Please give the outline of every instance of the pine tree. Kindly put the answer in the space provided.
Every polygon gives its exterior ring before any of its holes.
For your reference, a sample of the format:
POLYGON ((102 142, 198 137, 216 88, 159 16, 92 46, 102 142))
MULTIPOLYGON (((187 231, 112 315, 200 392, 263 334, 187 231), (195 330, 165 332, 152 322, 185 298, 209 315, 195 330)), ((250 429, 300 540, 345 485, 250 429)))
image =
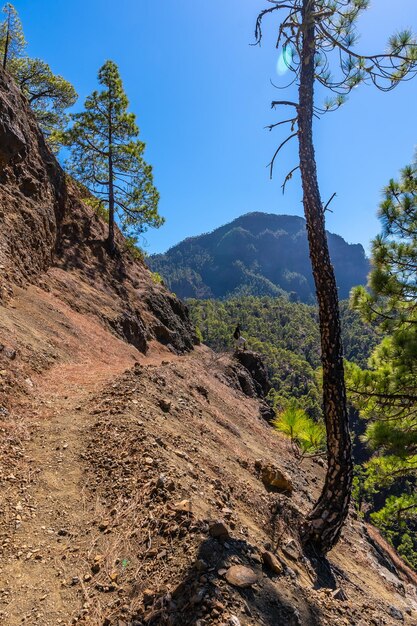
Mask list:
POLYGON ((117 214, 123 230, 128 233, 142 233, 148 226, 159 227, 165 222, 158 214, 159 194, 153 183, 152 169, 143 158, 145 144, 138 139, 139 132, 134 114, 127 111, 128 100, 124 90, 117 65, 111 61, 107 61, 98 72, 98 80, 103 87, 103 91, 95 91, 85 100, 85 111, 71 116, 74 122, 72 128, 63 136, 63 140, 71 149, 70 170, 76 179, 83 183, 108 211, 109 225, 107 244, 109 253, 114 255, 115 249, 114 225, 117 214))
POLYGON ((357 18, 369 6, 369 0, 269 0, 271 5, 260 13, 257 20, 255 34, 257 41, 261 42, 263 21, 266 16, 278 12, 283 16, 278 28, 277 49, 282 46, 285 61, 298 87, 298 101, 280 100, 272 102, 272 108, 280 106, 289 108, 293 113, 289 118, 271 125, 270 129, 288 123, 292 132, 279 146, 271 160, 271 175, 276 158, 288 141, 297 137, 299 146, 299 163, 286 177, 282 188, 299 168, 302 182, 304 212, 306 217, 310 254, 318 304, 321 339, 321 354, 323 370, 323 407, 327 433, 328 471, 321 496, 303 526, 302 533, 305 544, 324 554, 338 541, 348 510, 351 493, 353 469, 347 411, 338 296, 334 272, 329 253, 325 229, 325 212, 330 202, 322 203, 318 182, 313 137, 313 116, 336 109, 345 101, 347 94, 362 82, 371 82, 381 89, 390 91, 404 78, 409 78, 417 72, 417 48, 410 32, 405 31, 391 38, 388 52, 382 55, 364 56, 355 51, 357 18), (321 108, 315 104, 314 88, 317 82, 335 94, 321 108))
POLYGON ((58 149, 58 132, 64 130, 68 123, 67 109, 75 104, 77 98, 77 94, 73 85, 61 76, 54 74, 48 64, 42 60, 24 57, 13 59, 9 65, 9 71, 27 99, 48 142, 51 147, 58 149))
MULTIPOLYGON (((366 370, 352 364, 348 366, 348 387, 351 398, 363 417, 370 420, 364 437, 376 454, 367 465, 366 487, 371 490, 393 488, 397 494, 389 498, 380 512, 373 514, 373 520, 385 531, 394 515, 404 523, 411 520, 417 529, 417 496, 415 489, 417 478, 417 237, 417 158, 416 162, 402 171, 400 181, 391 180, 385 191, 379 214, 383 227, 382 234, 374 240, 372 248, 372 270, 369 277, 368 290, 362 287, 354 290, 352 294, 352 304, 368 322, 376 323, 383 334, 388 333, 373 352, 366 370)), ((414 558, 417 564, 417 539, 414 546, 414 558)))
POLYGON ((2 56, 3 68, 7 70, 26 97, 49 144, 56 152, 59 148, 57 131, 62 131, 68 123, 67 109, 75 104, 77 98, 77 94, 73 86, 61 76, 54 74, 48 64, 40 59, 34 59, 24 56, 26 45, 23 29, 20 19, 13 5, 9 3, 2 8, 6 16, 0 26, 0 52, 2 56))
POLYGON ((0 23, 0 50, 2 57, 2 65, 3 69, 8 69, 8 65, 10 61, 21 56, 26 48, 26 43, 21 22, 17 12, 13 5, 11 3, 7 3, 2 10, 5 15, 5 19, 0 23))

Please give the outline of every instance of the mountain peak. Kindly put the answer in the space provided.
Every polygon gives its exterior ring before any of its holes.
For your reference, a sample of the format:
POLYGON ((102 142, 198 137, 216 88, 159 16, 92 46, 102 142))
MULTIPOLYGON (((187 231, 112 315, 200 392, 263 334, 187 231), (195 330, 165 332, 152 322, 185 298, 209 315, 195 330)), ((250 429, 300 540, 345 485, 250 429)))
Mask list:
MULTIPOLYGON (((170 288, 181 297, 218 298, 241 294, 254 295, 284 296, 305 302, 315 302, 315 292, 309 257, 305 218, 299 216, 258 212, 249 212, 208 233, 188 238, 171 248, 164 254, 153 255, 150 259, 150 266, 162 275, 170 288)), ((353 285, 365 284, 369 266, 363 247, 359 244, 348 244, 340 235, 328 233, 329 248, 336 273, 340 298, 347 298, 353 285)))

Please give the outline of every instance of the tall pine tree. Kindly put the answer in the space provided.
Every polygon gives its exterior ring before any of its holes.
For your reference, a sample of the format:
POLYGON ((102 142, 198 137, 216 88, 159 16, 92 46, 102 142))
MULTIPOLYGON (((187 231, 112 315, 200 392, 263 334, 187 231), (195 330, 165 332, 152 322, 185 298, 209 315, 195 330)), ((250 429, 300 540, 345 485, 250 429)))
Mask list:
POLYGON ((134 114, 128 112, 128 100, 124 90, 117 65, 111 61, 107 61, 98 72, 98 80, 103 89, 92 93, 85 101, 85 110, 72 116, 74 123, 72 127, 64 136, 64 140, 71 150, 69 166, 71 172, 99 201, 108 210, 109 222, 107 245, 110 255, 115 253, 115 240, 114 229, 116 214, 123 230, 128 233, 141 234, 148 226, 159 227, 165 222, 158 212, 159 194, 153 183, 152 167, 144 161, 145 143, 138 139, 139 132, 134 114))
POLYGON ((348 511, 352 484, 351 446, 348 422, 337 286, 329 252, 325 228, 325 212, 329 203, 322 202, 318 181, 313 136, 313 117, 323 112, 337 109, 351 90, 362 82, 371 82, 383 90, 390 90, 406 77, 410 77, 417 72, 417 51, 415 41, 410 33, 406 31, 391 38, 388 52, 380 55, 363 56, 355 50, 357 21, 360 15, 369 5, 369 0, 269 0, 270 6, 259 14, 256 25, 255 36, 260 44, 264 18, 277 12, 282 16, 278 25, 276 46, 283 49, 283 57, 298 88, 298 100, 274 100, 272 107, 284 107, 291 111, 289 118, 271 125, 270 129, 288 123, 291 128, 290 133, 277 149, 271 162, 271 174, 275 160, 286 143, 295 137, 299 142, 299 162, 285 178, 284 186, 296 170, 300 169, 311 261, 319 310, 323 375, 323 407, 327 433, 327 448, 328 466, 325 483, 320 497, 302 528, 303 543, 321 553, 326 553, 338 540, 348 511), (314 90, 317 83, 334 93, 322 108, 316 104, 314 90))
MULTIPOLYGON (((352 304, 367 321, 378 325, 385 336, 370 358, 368 369, 362 369, 352 364, 348 365, 348 386, 351 399, 368 421, 365 437, 375 454, 367 465, 367 476, 366 485, 369 490, 389 489, 397 494, 389 497, 383 509, 375 515, 375 522, 392 533, 389 521, 414 521, 413 529, 417 531, 417 496, 415 488, 417 483, 417 158, 416 162, 402 171, 400 181, 391 180, 385 191, 379 214, 383 226, 382 234, 374 240, 372 248, 372 268, 369 278, 368 290, 360 286, 352 292, 352 304)), ((417 567, 417 538, 408 550, 408 557, 414 553, 412 564, 417 567)))
POLYGON ((26 45, 23 29, 20 19, 13 5, 9 3, 4 6, 5 19, 0 23, 0 50, 3 68, 7 70, 26 97, 49 144, 52 148, 58 150, 57 131, 62 131, 68 123, 67 109, 77 101, 77 94, 73 86, 61 76, 54 74, 48 64, 40 59, 34 59, 24 56, 26 45))
POLYGON ((0 25, 0 52, 2 56, 2 65, 3 69, 8 69, 8 65, 12 59, 22 56, 26 47, 26 43, 21 22, 17 12, 13 5, 11 3, 7 3, 2 10, 5 15, 5 17, 0 25))

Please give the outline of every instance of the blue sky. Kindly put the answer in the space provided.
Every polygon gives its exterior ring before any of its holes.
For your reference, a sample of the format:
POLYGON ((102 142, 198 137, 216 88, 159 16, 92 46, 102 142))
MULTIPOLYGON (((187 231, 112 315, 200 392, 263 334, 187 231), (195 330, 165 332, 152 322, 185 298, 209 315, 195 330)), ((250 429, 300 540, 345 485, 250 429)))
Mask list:
MULTIPOLYGON (((285 196, 281 193, 282 178, 297 162, 296 143, 281 153, 272 182, 266 167, 275 148, 285 135, 265 130, 266 125, 278 120, 280 112, 270 111, 270 102, 286 92, 275 90, 270 81, 280 82, 275 69, 278 57, 273 38, 278 19, 269 19, 262 48, 251 46, 256 15, 268 3, 256 0, 108 0, 15 0, 15 5, 21 16, 31 56, 39 56, 74 84, 80 96, 78 107, 95 87, 98 68, 109 58, 118 63, 132 109, 137 115, 142 139, 147 143, 146 158, 154 167, 155 182, 161 194, 160 211, 167 223, 159 231, 149 231, 146 236, 149 253, 163 251, 187 236, 208 231, 250 210, 302 215, 300 180, 297 176, 288 184, 285 196)), ((391 93, 381 93, 371 87, 360 86, 342 109, 323 118, 314 126, 320 184, 324 201, 336 191, 337 196, 327 217, 327 227, 351 242, 361 242, 367 249, 370 239, 380 230, 376 214, 382 187, 412 158, 417 141, 417 80, 401 85, 391 93)), ((417 0, 375 0, 360 24, 362 49, 367 52, 384 50, 388 36, 398 29, 411 26, 417 32, 417 0)))

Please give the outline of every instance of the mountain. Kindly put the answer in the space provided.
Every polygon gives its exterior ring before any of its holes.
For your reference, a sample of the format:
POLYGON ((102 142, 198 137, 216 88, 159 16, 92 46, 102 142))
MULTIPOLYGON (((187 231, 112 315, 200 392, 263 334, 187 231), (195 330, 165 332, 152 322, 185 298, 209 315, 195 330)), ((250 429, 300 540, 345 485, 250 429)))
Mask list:
MULTIPOLYGON (((182 298, 221 298, 233 295, 261 295, 274 296, 288 294, 292 299, 311 304, 315 300, 313 279, 310 264, 305 219, 297 216, 268 214, 260 212, 252 212, 244 215, 210 233, 186 239, 162 254, 153 255, 149 259, 149 266, 162 276, 171 290, 182 298)), ((360 244, 349 244, 339 235, 328 233, 329 247, 336 273, 340 298, 347 298, 352 287, 361 284, 365 284, 370 265, 360 244)))
POLYGON ((111 259, 105 250, 106 223, 86 205, 76 185, 65 175, 45 142, 23 97, 0 67, 0 623, 5 626, 54 626, 71 623, 87 626, 272 626, 416 625, 417 613, 417 578, 373 528, 351 510, 340 541, 327 560, 304 556, 298 529, 319 496, 326 475, 322 458, 296 459, 287 439, 275 432, 261 414, 268 385, 257 355, 214 354, 208 347, 196 345, 187 307, 155 280, 150 271, 117 233, 118 254, 111 259))

